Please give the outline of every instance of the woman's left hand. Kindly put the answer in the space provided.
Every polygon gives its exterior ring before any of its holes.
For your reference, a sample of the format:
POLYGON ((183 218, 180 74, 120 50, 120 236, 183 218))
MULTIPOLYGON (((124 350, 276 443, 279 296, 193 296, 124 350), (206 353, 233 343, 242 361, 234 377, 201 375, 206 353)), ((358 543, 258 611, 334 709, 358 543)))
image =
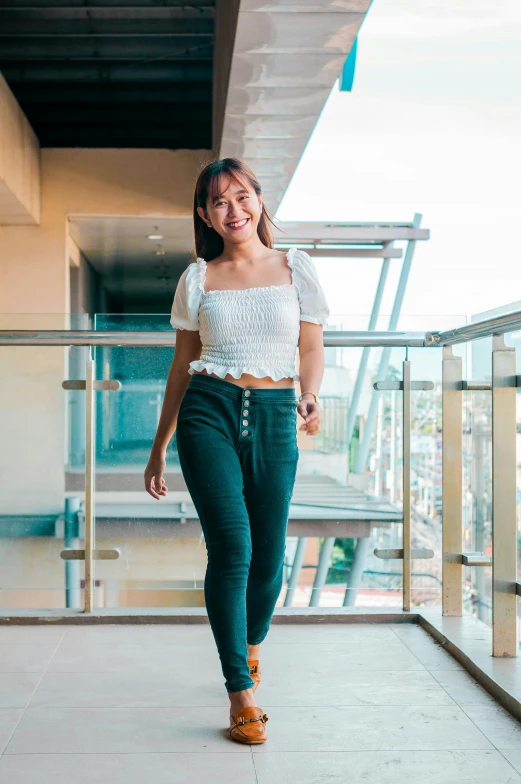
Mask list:
POLYGON ((304 399, 298 403, 297 410, 301 417, 306 421, 299 427, 299 431, 305 431, 307 435, 312 436, 317 435, 320 430, 320 424, 322 416, 322 410, 319 404, 314 401, 315 400, 309 401, 304 399))

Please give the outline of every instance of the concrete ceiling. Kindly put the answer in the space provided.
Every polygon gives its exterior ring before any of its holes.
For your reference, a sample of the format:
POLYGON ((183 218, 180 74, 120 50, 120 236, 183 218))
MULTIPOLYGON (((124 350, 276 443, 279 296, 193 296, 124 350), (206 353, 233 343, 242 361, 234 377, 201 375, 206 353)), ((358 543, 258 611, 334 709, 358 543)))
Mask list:
POLYGON ((241 0, 239 9, 220 149, 220 157, 236 156, 244 159, 259 176, 268 208, 275 212, 297 166, 323 107, 350 51, 372 0, 281 0, 270 2, 263 0, 241 0))
POLYGON ((213 58, 215 0, 49 0, 9 0, 0 4, 0 69, 36 134, 42 147, 72 147, 204 149, 211 147, 213 58))
POLYGON ((193 258, 193 230, 191 218, 168 218, 106 217, 70 216, 69 221, 69 234, 92 266, 103 278, 103 284, 112 296, 124 304, 153 302, 160 308, 172 300, 178 278, 185 267, 193 258), (163 234, 163 240, 147 240, 149 234, 163 234))

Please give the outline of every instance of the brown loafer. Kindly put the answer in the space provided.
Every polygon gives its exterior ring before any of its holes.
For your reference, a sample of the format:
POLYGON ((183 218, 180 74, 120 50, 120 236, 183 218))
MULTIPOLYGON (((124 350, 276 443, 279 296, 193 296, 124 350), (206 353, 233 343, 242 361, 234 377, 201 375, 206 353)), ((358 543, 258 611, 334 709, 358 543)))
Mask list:
POLYGON ((254 682, 252 689, 254 692, 259 685, 261 681, 261 671, 258 659, 256 660, 248 659, 248 664, 250 668, 250 676, 254 682))
POLYGON ((266 723, 269 717, 258 707, 246 707, 239 710, 234 716, 230 716, 230 735, 232 739, 238 742, 246 744, 259 744, 264 743, 267 739, 266 723))

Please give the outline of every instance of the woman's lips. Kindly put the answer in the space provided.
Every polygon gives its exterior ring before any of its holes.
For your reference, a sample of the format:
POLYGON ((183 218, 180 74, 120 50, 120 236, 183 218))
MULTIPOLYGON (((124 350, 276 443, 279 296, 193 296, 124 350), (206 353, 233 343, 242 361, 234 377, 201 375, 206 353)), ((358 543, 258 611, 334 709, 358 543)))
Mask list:
POLYGON ((228 228, 229 228, 234 231, 236 231, 240 230, 246 226, 250 219, 246 218, 247 219, 241 219, 241 221, 237 221, 233 222, 234 223, 238 223, 241 225, 232 225, 232 223, 227 223, 228 228))

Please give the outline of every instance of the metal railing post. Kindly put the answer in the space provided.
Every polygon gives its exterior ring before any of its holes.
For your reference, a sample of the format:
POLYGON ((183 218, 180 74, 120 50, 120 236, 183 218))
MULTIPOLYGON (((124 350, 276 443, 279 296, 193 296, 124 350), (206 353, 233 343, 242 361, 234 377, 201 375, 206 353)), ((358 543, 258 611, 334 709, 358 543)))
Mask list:
POLYGON ((493 657, 515 657, 518 649, 516 584, 517 576, 516 469, 516 391, 517 385, 515 349, 505 346, 503 335, 494 335, 492 357, 492 544, 493 551, 492 566, 492 615, 493 657))
POLYGON ((86 365, 86 381, 85 385, 86 395, 86 413, 85 422, 86 426, 85 469, 85 501, 84 505, 85 521, 85 552, 84 581, 85 585, 84 592, 84 611, 88 613, 92 612, 94 603, 94 564, 93 553, 95 546, 94 507, 94 491, 95 469, 94 465, 95 445, 95 426, 94 381, 95 368, 92 356, 92 349, 89 349, 86 365))
POLYGON ((406 359, 403 363, 403 394, 402 398, 403 404, 403 477, 402 481, 403 489, 403 607, 404 611, 409 611, 411 604, 411 362, 406 359))
POLYGON ((463 567, 461 557, 463 547, 462 520, 462 481, 463 407, 462 358, 453 355, 451 347, 443 347, 442 389, 442 569, 442 613, 447 616, 461 616, 463 607, 463 567))

